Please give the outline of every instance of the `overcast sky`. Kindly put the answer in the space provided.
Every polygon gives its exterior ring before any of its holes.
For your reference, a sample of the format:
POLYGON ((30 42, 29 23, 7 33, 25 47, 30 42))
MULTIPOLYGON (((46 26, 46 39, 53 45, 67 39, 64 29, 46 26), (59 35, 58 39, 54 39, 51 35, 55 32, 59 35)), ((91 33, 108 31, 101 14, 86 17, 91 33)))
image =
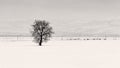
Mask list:
POLYGON ((44 19, 52 22, 61 23, 61 21, 73 23, 75 21, 79 21, 79 24, 87 21, 87 22, 97 20, 105 20, 116 19, 120 19, 120 0, 0 0, 0 25, 4 24, 3 23, 3 22, 9 25, 11 21, 23 21, 35 19, 35 18, 44 19), (73 22, 70 22, 71 21, 73 22))
POLYGON ((101 19, 119 17, 120 15, 120 0, 0 0, 0 19, 25 19, 38 18, 40 17, 44 19, 63 19, 61 20, 70 19, 101 19))

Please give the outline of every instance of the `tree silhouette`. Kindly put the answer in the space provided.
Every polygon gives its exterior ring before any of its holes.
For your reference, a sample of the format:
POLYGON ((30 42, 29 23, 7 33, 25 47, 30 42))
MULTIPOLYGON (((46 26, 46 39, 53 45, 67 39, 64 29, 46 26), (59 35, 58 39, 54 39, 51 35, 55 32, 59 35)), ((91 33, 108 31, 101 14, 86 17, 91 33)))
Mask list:
POLYGON ((47 42, 50 38, 54 32, 53 33, 52 28, 53 27, 49 26, 49 22, 48 22, 44 20, 35 20, 34 24, 31 26, 33 27, 32 36, 34 37, 34 41, 38 43, 39 43, 40 46, 42 46, 42 42, 47 42))

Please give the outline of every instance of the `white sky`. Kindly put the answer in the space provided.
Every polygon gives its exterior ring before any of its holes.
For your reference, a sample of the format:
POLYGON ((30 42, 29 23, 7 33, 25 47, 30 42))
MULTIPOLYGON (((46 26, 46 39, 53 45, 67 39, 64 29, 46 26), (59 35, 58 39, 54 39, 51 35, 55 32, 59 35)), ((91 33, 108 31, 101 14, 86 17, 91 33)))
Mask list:
MULTIPOLYGON (((117 19, 115 18, 120 19, 120 0, 0 0, 0 25, 4 25, 2 24, 6 23, 8 27, 13 21, 23 21, 29 20, 29 21, 25 23, 27 23, 35 18, 43 19, 47 20, 51 22, 55 22, 55 24, 60 23, 66 23, 64 22, 70 23, 74 23, 74 21, 80 22, 78 24, 84 23, 83 22, 83 21, 87 22, 97 20, 104 20, 117 19)), ((16 22, 17 25, 18 22, 16 22)), ((9 29, 8 31, 10 31, 9 29)))
POLYGON ((120 1, 118 0, 0 0, 0 9, 1 7, 0 11, 1 11, 0 15, 0 19, 26 19, 33 18, 42 17, 46 19, 63 19, 61 20, 71 19, 76 18, 74 19, 79 19, 96 18, 100 19, 105 18, 116 17, 120 16, 120 1))

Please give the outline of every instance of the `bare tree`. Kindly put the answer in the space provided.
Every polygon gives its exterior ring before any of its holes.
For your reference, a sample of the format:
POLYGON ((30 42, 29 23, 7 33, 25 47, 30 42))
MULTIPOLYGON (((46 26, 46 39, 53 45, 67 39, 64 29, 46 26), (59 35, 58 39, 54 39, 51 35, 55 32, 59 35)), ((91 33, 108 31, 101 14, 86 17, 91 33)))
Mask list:
POLYGON ((35 20, 34 24, 31 26, 33 27, 32 36, 34 37, 34 41, 38 43, 39 43, 40 46, 42 46, 42 42, 47 42, 50 38, 54 32, 52 31, 52 27, 48 24, 50 23, 44 20, 35 20))

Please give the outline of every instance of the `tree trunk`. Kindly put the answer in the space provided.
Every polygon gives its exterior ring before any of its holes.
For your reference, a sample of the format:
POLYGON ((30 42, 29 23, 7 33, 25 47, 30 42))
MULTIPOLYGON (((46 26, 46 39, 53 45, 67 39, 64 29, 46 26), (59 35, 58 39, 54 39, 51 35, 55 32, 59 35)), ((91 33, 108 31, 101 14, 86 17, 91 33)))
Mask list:
POLYGON ((42 43, 40 39, 39 46, 42 46, 42 43))
POLYGON ((42 29, 40 37, 40 40, 39 45, 42 46, 42 41, 44 40, 42 38, 43 34, 42 36, 43 31, 43 27, 42 29))
POLYGON ((41 40, 40 38, 39 46, 42 46, 42 34, 41 36, 41 40))

